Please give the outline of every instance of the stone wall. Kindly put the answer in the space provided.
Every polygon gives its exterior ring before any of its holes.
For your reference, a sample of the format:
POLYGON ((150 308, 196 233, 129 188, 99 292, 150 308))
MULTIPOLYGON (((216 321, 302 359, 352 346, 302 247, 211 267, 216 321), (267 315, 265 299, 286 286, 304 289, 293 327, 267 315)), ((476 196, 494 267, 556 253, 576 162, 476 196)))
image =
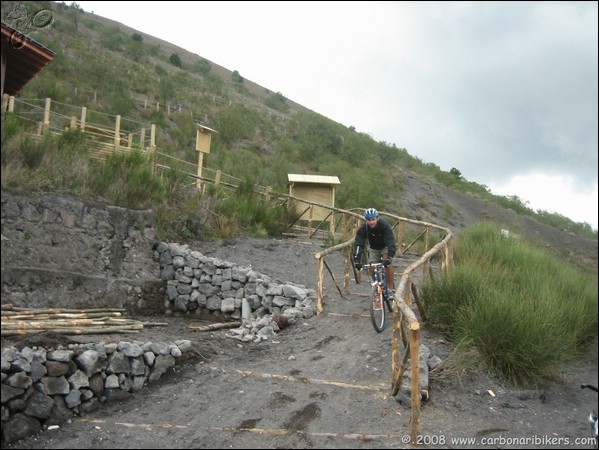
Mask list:
POLYGON ((29 436, 54 425, 59 425, 75 416, 84 415, 99 408, 105 402, 123 400, 149 383, 156 381, 178 362, 192 354, 191 341, 182 340, 175 343, 139 343, 125 342, 105 344, 72 344, 65 348, 47 349, 40 347, 17 349, 13 347, 2 348, 2 441, 10 443, 29 436))
POLYGON ((156 232, 155 220, 151 211, 137 211, 51 194, 27 195, 2 190, 1 197, 2 302, 19 307, 44 308, 125 308, 129 310, 161 311, 163 305, 164 285, 160 280, 157 263, 154 259, 153 249, 156 232))
POLYGON ((282 284, 274 281, 268 276, 255 271, 248 267, 241 267, 231 262, 209 257, 191 249, 187 245, 158 243, 156 249, 160 265, 160 275, 166 284, 166 295, 164 299, 164 309, 167 314, 176 313, 208 314, 226 319, 242 319, 251 320, 250 313, 255 319, 268 315, 285 315, 291 318, 310 318, 316 313, 316 292, 312 289, 307 289, 291 284, 282 284), (243 312, 244 308, 247 312, 244 318, 243 312))

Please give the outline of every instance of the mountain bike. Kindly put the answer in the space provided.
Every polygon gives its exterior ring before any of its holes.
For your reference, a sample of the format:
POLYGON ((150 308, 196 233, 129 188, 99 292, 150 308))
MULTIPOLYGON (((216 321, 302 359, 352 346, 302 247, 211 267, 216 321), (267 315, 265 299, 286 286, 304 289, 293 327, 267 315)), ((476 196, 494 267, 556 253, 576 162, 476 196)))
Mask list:
POLYGON ((386 305, 389 312, 392 312, 392 300, 389 295, 385 266, 382 262, 374 262, 362 265, 362 270, 372 269, 371 293, 370 298, 370 316, 374 328, 378 333, 382 332, 385 326, 385 319, 386 315, 385 306, 386 305))
MULTIPOLYGON (((594 441, 594 448, 598 448, 598 416, 596 411, 593 409, 589 415, 588 420, 591 425, 594 441)), ((582 389, 587 388, 594 391, 594 392, 598 392, 598 388, 596 386, 588 384, 581 384, 580 388, 582 389)))

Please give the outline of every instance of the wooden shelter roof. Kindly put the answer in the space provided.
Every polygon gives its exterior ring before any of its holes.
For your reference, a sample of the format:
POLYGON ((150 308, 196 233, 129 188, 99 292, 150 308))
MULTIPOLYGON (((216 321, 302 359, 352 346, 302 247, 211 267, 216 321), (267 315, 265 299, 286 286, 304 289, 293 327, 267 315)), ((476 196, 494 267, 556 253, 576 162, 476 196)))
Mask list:
POLYGON ((55 53, 36 41, 21 33, 15 29, 2 22, 1 27, 2 77, 2 94, 6 93, 10 95, 15 95, 34 77, 54 58, 55 53))
POLYGON ((288 174, 288 182, 291 183, 299 182, 303 183, 326 184, 330 185, 335 184, 340 184, 339 178, 336 176, 309 175, 298 174, 288 174))

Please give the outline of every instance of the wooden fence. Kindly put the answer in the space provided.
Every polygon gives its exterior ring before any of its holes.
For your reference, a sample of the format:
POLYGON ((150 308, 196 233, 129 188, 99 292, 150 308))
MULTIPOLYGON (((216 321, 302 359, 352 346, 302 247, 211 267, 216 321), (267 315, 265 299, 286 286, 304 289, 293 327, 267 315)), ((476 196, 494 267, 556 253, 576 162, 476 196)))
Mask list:
POLYGON ((18 99, 12 96, 6 99, 6 110, 24 120, 31 122, 34 136, 41 137, 49 133, 56 134, 61 134, 66 131, 77 130, 84 132, 89 144, 90 155, 93 159, 102 160, 114 152, 125 154, 137 149, 152 159, 156 148, 156 124, 146 124, 123 118, 119 115, 110 115, 82 107, 76 107, 51 100, 50 98, 42 99, 18 99))
MULTIPOLYGON (((428 223, 405 218, 382 212, 389 219, 396 220, 394 227, 397 243, 403 243, 404 225, 409 224, 424 228, 423 232, 418 234, 417 240, 423 239, 424 251, 418 259, 404 270, 393 300, 392 371, 391 390, 394 397, 399 391, 404 374, 409 364, 411 375, 411 407, 410 426, 411 442, 416 442, 420 432, 420 412, 421 398, 428 397, 428 392, 422 392, 420 386, 420 324, 415 314, 411 308, 412 300, 418 305, 417 290, 413 278, 417 269, 422 268, 422 279, 432 276, 431 262, 434 257, 439 261, 440 275, 453 265, 453 235, 449 229, 428 223), (431 229, 441 231, 441 239, 430 248, 431 229)), ((359 283, 359 272, 352 269, 351 252, 355 237, 316 254, 317 264, 317 314, 324 312, 323 302, 324 268, 328 271, 337 289, 342 296, 349 293, 350 270, 354 271, 354 279, 359 283), (326 262, 326 256, 336 251, 345 251, 344 273, 342 275, 343 287, 339 286, 337 279, 326 262)), ((349 211, 335 210, 347 216, 342 221, 345 228, 344 235, 354 235, 357 227, 363 220, 362 216, 349 211)), ((413 241, 400 251, 408 251, 415 241, 413 241)))

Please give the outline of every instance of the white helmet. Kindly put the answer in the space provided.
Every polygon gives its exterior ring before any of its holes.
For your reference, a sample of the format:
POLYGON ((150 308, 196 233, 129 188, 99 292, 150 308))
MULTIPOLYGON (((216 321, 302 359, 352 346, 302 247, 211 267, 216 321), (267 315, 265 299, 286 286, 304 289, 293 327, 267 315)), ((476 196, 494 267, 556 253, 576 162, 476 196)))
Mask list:
POLYGON ((367 220, 373 219, 379 217, 379 212, 374 208, 369 208, 364 211, 364 218, 367 220))

